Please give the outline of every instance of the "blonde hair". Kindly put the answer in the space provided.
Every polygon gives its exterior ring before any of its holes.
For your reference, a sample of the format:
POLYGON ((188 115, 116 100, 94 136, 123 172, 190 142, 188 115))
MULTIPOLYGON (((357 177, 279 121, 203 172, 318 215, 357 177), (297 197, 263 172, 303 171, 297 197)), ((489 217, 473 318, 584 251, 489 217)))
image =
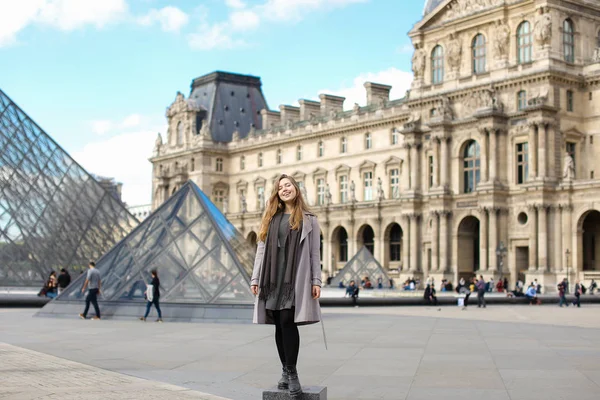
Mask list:
POLYGON ((270 223, 276 213, 285 209, 285 203, 280 199, 278 194, 280 181, 283 179, 288 179, 296 189, 296 196, 293 201, 293 209, 289 220, 291 229, 298 230, 303 219, 304 212, 310 212, 301 192, 299 185, 292 177, 285 174, 283 174, 275 180, 272 192, 267 202, 266 209, 263 215, 258 236, 259 241, 266 241, 266 239, 270 223))

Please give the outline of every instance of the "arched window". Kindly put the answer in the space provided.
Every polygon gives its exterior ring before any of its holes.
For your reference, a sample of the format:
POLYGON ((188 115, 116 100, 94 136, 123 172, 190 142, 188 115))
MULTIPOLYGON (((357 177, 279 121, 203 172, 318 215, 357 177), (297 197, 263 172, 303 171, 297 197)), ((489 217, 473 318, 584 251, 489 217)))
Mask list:
POLYGON ((319 141, 318 146, 318 157, 323 157, 324 155, 324 143, 323 141, 319 141))
POLYGON ((263 153, 259 153, 258 156, 258 167, 262 167, 263 165, 263 153))
POLYGON ((240 161, 240 170, 245 170, 245 156, 241 156, 240 161))
POLYGON ((574 31, 574 27, 573 23, 570 19, 566 19, 563 23, 563 43, 564 59, 566 62, 573 63, 575 62, 575 56, 574 31))
POLYGON ((481 34, 477 34, 473 40, 472 45, 473 72, 475 74, 481 74, 486 72, 486 38, 481 34))
POLYGON ((444 78, 444 53, 443 48, 438 44, 433 50, 431 56, 432 83, 437 84, 442 83, 444 78))
POLYGON ((394 224, 390 232, 390 240, 389 245, 390 257, 390 261, 401 261, 402 234, 402 229, 398 224, 394 224))
POLYGON ((348 237, 347 233, 345 229, 341 228, 339 231, 338 235, 339 251, 339 261, 342 262, 347 262, 348 260, 348 237))
POLYGON ((365 149, 371 149, 372 147, 372 137, 371 133, 366 133, 365 136, 365 149))
POLYGON ((481 161, 480 154, 480 146, 476 141, 472 140, 466 144, 463 153, 463 187, 464 193, 470 193, 475 190, 480 180, 480 165, 481 161))
POLYGON ((363 229, 362 236, 362 241, 364 245, 369 251, 372 254, 374 254, 374 233, 373 229, 369 226, 368 225, 363 229))
POLYGON ((302 159, 302 146, 300 145, 298 145, 296 151, 296 157, 297 161, 301 161, 302 159))
POLYGON ((276 157, 277 161, 277 164, 281 164, 282 162, 282 151, 283 150, 279 149, 278 148, 276 157))
POLYGON ((530 23, 527 21, 523 21, 519 26, 517 30, 517 56, 519 64, 532 62, 532 33, 530 23))
POLYGON ((527 105, 527 95, 526 91, 522 90, 518 92, 517 97, 517 103, 518 111, 521 111, 525 109, 527 105))
POLYGON ((177 131, 176 144, 179 145, 183 144, 183 123, 181 122, 179 122, 177 126, 177 131))
POLYGON ((342 137, 340 143, 340 152, 342 153, 346 153, 348 149, 347 143, 347 139, 346 137, 342 137))

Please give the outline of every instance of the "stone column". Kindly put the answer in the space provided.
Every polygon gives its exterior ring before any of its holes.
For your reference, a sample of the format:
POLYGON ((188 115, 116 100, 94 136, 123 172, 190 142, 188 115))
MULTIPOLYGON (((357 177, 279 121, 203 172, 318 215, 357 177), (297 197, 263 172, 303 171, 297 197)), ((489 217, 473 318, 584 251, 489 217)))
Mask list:
POLYGON ((548 271, 548 236, 547 215, 548 207, 542 203, 538 208, 538 270, 544 272, 548 271))
POLYGON ((488 134, 488 128, 480 128, 479 130, 481 138, 481 183, 488 182, 489 178, 488 173, 489 151, 488 146, 489 139, 488 134))
POLYGON ((418 226, 419 214, 410 214, 410 271, 414 272, 418 271, 418 257, 419 253, 418 238, 418 226))
POLYGON ((546 126, 544 123, 538 123, 538 142, 536 147, 538 152, 538 177, 542 178, 542 179, 547 177, 547 150, 548 144, 546 126))
POLYGON ((554 240, 553 244, 554 252, 554 261, 551 266, 551 271, 556 272, 560 271, 562 267, 562 256, 563 252, 562 247, 562 226, 563 228, 562 219, 562 209, 560 205, 556 205, 558 206, 552 208, 554 216, 554 240))
POLYGON ((439 177, 440 171, 440 139, 436 137, 433 141, 434 146, 433 153, 434 151, 433 158, 433 188, 439 187, 440 183, 439 177))
POLYGON ((440 271, 439 254, 440 232, 440 225, 439 214, 436 210, 431 213, 433 220, 432 245, 432 264, 430 272, 435 271, 440 271))
POLYGON ((420 170, 420 144, 413 144, 411 151, 411 189, 415 191, 419 191, 421 187, 420 170))
POLYGON ((498 155, 498 130, 492 129, 490 132, 490 150, 489 173, 490 179, 493 183, 498 181, 497 171, 498 155))
POLYGON ((408 143, 404 143, 403 146, 407 159, 403 164, 402 171, 402 179, 403 191, 405 192, 411 189, 412 185, 411 184, 411 175, 412 177, 411 168, 411 148, 412 146, 408 143))
POLYGON ((449 212, 444 210, 439 213, 440 230, 439 237, 439 260, 440 270, 445 273, 449 272, 450 264, 449 256, 448 252, 450 239, 448 228, 448 224, 449 212))
MULTIPOLYGON (((548 151, 547 159, 548 171, 547 176, 552 179, 556 179, 557 172, 556 157, 557 148, 556 147, 556 137, 554 123, 550 122, 546 124, 546 136, 548 143, 547 147, 548 151)), ((560 160, 562 160, 562 154, 560 154, 560 160)))
POLYGON ((572 243, 572 222, 571 215, 573 208, 570 204, 563 204, 562 207, 563 224, 562 241, 563 241, 561 258, 563 261, 561 271, 566 273, 567 266, 567 262, 565 252, 568 248, 571 253, 569 261, 569 269, 571 269, 573 265, 573 255, 574 249, 572 243))
POLYGON ((489 270, 494 272, 498 271, 498 258, 496 255, 496 249, 499 243, 498 238, 498 232, 499 228, 498 219, 498 208, 493 207, 489 209, 489 270))
POLYGON ((480 213, 480 260, 479 271, 487 271, 488 267, 488 227, 487 208, 482 207, 479 209, 480 213))
POLYGON ((404 222, 402 228, 402 250, 401 257, 402 267, 402 271, 407 271, 410 263, 409 259, 410 249, 410 220, 407 215, 403 215, 404 222))
POLYGON ((537 227, 538 223, 537 210, 537 206, 533 205, 528 206, 529 216, 529 271, 537 270, 538 262, 538 236, 537 238, 538 231, 537 227))
POLYGON ((537 150, 536 133, 537 127, 535 123, 529 122, 529 135, 528 144, 529 150, 530 174, 530 178, 536 178, 538 174, 537 161, 537 154, 538 148, 537 150))
POLYGON ((449 157, 449 139, 445 137, 441 137, 440 140, 441 151, 441 155, 440 182, 442 187, 447 188, 449 187, 449 179, 450 171, 451 167, 449 157))

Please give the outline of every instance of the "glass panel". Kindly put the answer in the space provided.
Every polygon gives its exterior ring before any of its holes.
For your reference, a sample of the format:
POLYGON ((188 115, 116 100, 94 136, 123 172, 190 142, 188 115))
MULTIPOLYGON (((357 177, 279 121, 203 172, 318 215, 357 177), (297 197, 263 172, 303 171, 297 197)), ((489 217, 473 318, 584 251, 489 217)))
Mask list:
POLYGON ((368 277, 371 282, 373 287, 377 287, 377 283, 378 279, 381 279, 383 288, 389 288, 389 277, 386 272, 371 253, 363 246, 359 251, 331 281, 331 287, 337 287, 342 280, 346 286, 352 280, 356 281, 357 286, 368 277))

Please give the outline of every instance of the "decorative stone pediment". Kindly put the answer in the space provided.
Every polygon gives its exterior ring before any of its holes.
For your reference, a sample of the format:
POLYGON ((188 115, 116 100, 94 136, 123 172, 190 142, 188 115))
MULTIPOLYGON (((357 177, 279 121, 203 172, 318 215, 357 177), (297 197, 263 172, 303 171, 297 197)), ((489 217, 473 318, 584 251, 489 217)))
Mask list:
POLYGON ((348 165, 344 164, 342 164, 335 168, 336 180, 338 175, 349 175, 351 170, 351 169, 348 165))
POLYGON ((387 167, 393 167, 398 166, 399 168, 403 162, 403 160, 402 159, 395 156, 390 156, 384 163, 384 165, 387 167))
POLYGON ((563 131, 564 133, 564 137, 569 140, 578 141, 584 139, 585 135, 584 133, 579 130, 576 126, 575 126, 563 131))
POLYGON ((206 111, 194 101, 190 99, 186 99, 184 95, 180 92, 177 92, 176 98, 174 102, 168 108, 166 114, 167 117, 170 118, 180 113, 191 112, 195 112, 206 111))
POLYGON ((326 180, 327 174, 327 170, 326 170, 323 168, 319 167, 315 169, 312 174, 313 176, 313 181, 314 181, 318 178, 325 178, 326 180))
POLYGON ((257 177, 254 181, 254 187, 256 188, 260 186, 265 187, 266 183, 266 179, 262 177, 257 177))
POLYGON ((367 170, 371 170, 375 169, 376 165, 375 163, 369 160, 365 160, 360 166, 359 169, 360 171, 367 170))
POLYGON ((428 14, 418 23, 414 27, 411 32, 415 32, 432 25, 439 25, 449 21, 468 16, 477 13, 493 9, 494 8, 505 4, 505 0, 444 0, 433 11, 428 14))
POLYGON ((300 171, 295 171, 291 176, 298 182, 303 182, 305 179, 306 174, 304 172, 300 171))

